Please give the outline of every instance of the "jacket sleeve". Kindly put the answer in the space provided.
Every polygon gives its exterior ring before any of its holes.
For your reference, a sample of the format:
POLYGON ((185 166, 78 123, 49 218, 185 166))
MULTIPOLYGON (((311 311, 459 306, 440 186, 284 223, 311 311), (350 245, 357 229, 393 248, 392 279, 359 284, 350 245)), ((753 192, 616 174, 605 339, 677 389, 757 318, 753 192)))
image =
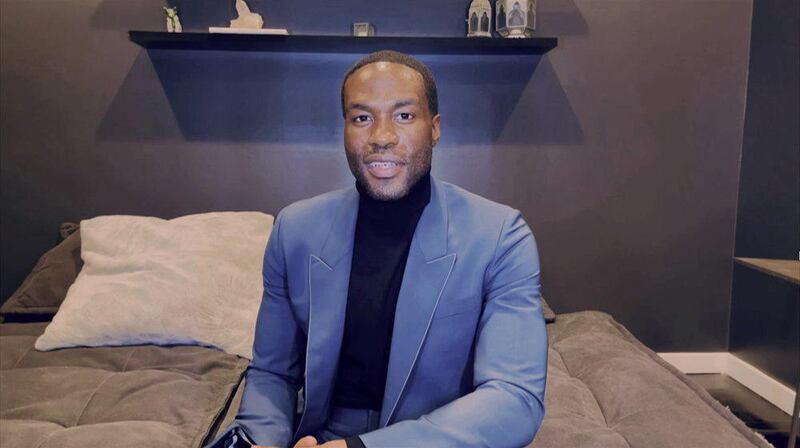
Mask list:
POLYGON ((209 446, 214 447, 239 427, 258 445, 284 447, 291 442, 295 420, 298 389, 302 387, 304 371, 305 335, 297 324, 290 305, 281 225, 284 217, 278 214, 265 253, 263 270, 264 292, 256 323, 253 353, 253 358, 247 369, 245 387, 240 408, 234 421, 224 434, 209 446))
POLYGON ((547 338, 541 305, 540 269, 537 245, 530 229, 518 211, 513 210, 506 218, 491 262, 484 277, 484 307, 478 326, 475 344, 474 377, 474 391, 414 420, 400 421, 383 428, 359 435, 367 448, 409 446, 519 448, 527 445, 533 440, 544 416, 544 398, 547 364, 547 338))

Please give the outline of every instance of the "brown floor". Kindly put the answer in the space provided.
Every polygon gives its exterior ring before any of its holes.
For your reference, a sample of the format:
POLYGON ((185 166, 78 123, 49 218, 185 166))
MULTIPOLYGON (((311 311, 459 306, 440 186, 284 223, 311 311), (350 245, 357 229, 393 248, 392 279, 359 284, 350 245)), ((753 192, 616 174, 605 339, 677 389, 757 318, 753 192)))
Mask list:
MULTIPOLYGON (((760 433, 777 448, 786 448, 791 420, 790 416, 728 376, 723 374, 697 374, 689 375, 694 381, 703 387, 716 399, 726 406, 749 427, 760 433)), ((800 448, 800 443, 795 446, 800 448)))

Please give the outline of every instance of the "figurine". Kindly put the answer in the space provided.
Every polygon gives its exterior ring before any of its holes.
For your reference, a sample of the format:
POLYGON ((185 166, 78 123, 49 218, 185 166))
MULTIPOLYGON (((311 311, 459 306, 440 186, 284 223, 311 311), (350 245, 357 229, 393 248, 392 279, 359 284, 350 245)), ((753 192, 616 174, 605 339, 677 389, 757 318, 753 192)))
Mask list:
POLYGON ((182 26, 179 18, 177 13, 178 7, 163 7, 166 16, 167 32, 175 32, 179 33, 182 32, 182 26))
POLYGON ((525 20, 523 17, 523 13, 520 6, 519 2, 514 2, 513 8, 509 14, 508 20, 508 24, 509 28, 516 27, 521 27, 525 25, 525 20))
POLYGON ((252 28, 259 29, 263 27, 264 22, 262 16, 256 13, 252 13, 244 0, 236 0, 236 8, 238 15, 237 19, 230 21, 230 28, 252 28))

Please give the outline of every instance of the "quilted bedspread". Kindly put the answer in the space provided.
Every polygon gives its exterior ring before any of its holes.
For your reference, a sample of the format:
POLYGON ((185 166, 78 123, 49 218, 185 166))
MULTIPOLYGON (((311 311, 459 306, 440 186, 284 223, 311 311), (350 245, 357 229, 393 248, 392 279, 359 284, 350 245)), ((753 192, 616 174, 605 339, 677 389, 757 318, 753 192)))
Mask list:
MULTIPOLYGON (((65 349, 52 352, 38 352, 32 349, 36 336, 42 332, 44 324, 0 324, 0 448, 33 447, 199 447, 229 400, 247 365, 247 360, 215 350, 188 346, 163 347, 149 346, 65 349)), ((544 420, 531 448, 656 448, 767 447, 771 446, 685 376, 657 356, 608 315, 598 312, 559 314, 556 322, 547 326, 550 346, 544 420)), ((229 422, 239 405, 237 398, 226 412, 229 422)))
POLYGON ((32 348, 36 337, 42 333, 46 323, 0 324, 0 447, 9 448, 180 447, 200 447, 218 415, 222 413, 247 366, 248 360, 213 349, 193 346, 160 347, 151 345, 123 347, 74 348, 40 353, 32 348))
POLYGON ((705 391, 642 344, 622 326, 605 313, 595 312, 558 314, 556 322, 547 326, 550 344, 545 402, 546 415, 531 448, 583 447, 588 448, 711 448, 716 447, 733 448, 772 447, 764 439, 749 429, 727 409, 722 406, 705 391))

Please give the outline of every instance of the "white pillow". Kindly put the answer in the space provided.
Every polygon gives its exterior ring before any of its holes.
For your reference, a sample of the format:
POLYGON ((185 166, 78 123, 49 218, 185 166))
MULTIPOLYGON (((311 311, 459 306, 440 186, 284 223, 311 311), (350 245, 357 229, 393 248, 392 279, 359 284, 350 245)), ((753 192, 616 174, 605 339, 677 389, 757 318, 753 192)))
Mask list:
POLYGON ((264 250, 273 224, 273 216, 258 212, 220 212, 185 216, 171 220, 132 216, 104 216, 82 221, 80 227, 84 265, 56 315, 34 345, 37 350, 49 350, 66 347, 153 344, 192 344, 216 347, 226 352, 251 359, 255 325, 263 290, 262 271, 264 250))

